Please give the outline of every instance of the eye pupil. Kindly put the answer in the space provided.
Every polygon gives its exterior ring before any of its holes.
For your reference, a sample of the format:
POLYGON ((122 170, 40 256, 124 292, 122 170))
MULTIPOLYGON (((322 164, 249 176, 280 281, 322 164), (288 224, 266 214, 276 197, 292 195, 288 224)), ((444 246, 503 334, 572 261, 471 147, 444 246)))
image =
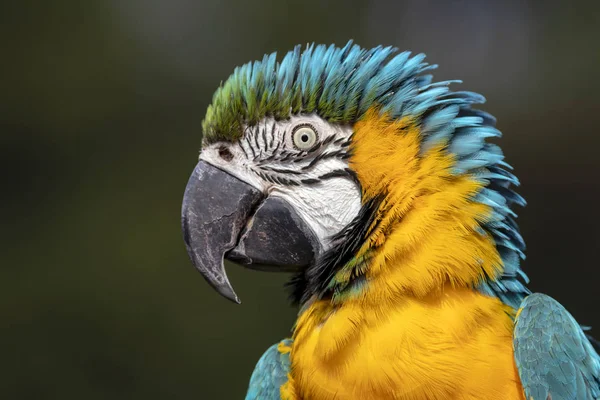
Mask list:
POLYGON ((308 142, 309 140, 309 138, 307 134, 303 134, 301 137, 301 140, 304 142, 308 142))

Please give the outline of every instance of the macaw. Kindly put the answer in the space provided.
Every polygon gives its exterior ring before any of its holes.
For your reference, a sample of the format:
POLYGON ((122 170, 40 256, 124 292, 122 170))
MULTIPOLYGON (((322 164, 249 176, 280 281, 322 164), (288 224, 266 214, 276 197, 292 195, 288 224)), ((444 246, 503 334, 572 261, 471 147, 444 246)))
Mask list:
POLYGON ((500 147, 485 140, 501 137, 493 116, 472 106, 486 101, 481 95, 466 91, 451 91, 448 85, 457 81, 432 82, 430 71, 437 67, 424 62, 424 54, 413 55, 390 47, 362 48, 350 42, 343 47, 318 45, 298 46, 278 61, 275 53, 240 67, 217 90, 203 120, 202 150, 184 193, 182 215, 184 239, 190 259, 211 286, 228 299, 240 303, 224 270, 224 258, 253 269, 295 272, 289 287, 300 311, 291 337, 271 346, 259 360, 250 380, 246 399, 328 400, 361 399, 579 400, 600 398, 600 359, 593 340, 565 308, 551 297, 527 290, 528 278, 519 265, 525 248, 512 207, 526 204, 513 188, 519 184, 500 147))

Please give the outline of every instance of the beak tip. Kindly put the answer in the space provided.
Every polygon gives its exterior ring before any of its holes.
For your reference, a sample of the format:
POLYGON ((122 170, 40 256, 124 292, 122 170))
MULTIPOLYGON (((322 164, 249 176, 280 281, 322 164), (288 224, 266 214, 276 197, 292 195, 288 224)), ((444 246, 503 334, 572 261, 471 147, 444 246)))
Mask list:
POLYGON ((228 287, 221 287, 216 290, 224 297, 237 304, 241 304, 241 302, 238 296, 237 295, 230 286, 228 287))
POLYGON ((219 280, 215 280, 207 279, 208 282, 220 295, 237 304, 240 304, 241 302, 239 298, 235 292, 225 272, 223 263, 222 266, 219 280))

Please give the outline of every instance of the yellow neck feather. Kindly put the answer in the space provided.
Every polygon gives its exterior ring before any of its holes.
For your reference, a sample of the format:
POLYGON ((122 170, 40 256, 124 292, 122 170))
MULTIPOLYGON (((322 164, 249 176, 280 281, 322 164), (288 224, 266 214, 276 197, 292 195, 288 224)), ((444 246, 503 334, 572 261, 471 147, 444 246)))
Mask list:
POLYGON ((283 398, 324 400, 393 398, 410 400, 433 399, 478 399, 495 400, 524 399, 512 354, 512 310, 498 299, 486 296, 471 288, 485 277, 495 277, 502 272, 502 262, 491 237, 479 227, 492 210, 472 200, 482 184, 467 175, 455 176, 451 170, 455 160, 442 143, 422 152, 419 129, 408 119, 391 121, 373 111, 354 126, 353 153, 350 163, 362 185, 364 200, 383 195, 377 223, 359 253, 370 257, 363 291, 338 303, 325 299, 308 304, 298 318, 291 355, 292 367, 288 382, 282 389, 283 398))
POLYGON ((282 398, 292 400, 396 399, 401 400, 525 400, 512 354, 512 321, 509 315, 511 310, 497 299, 489 297, 470 289, 446 287, 442 294, 432 294, 419 299, 407 296, 378 304, 364 304, 353 298, 337 306, 326 300, 314 302, 299 317, 291 352, 292 367, 288 382, 282 389, 282 398))
POLYGON ((455 159, 446 150, 446 143, 441 142, 422 153, 421 139, 418 127, 409 118, 393 121, 373 110, 354 126, 351 168, 355 171, 362 186, 364 200, 382 194, 383 201, 379 210, 379 222, 359 253, 371 251, 371 258, 366 275, 368 283, 362 295, 364 300, 378 302, 389 297, 410 295, 422 297, 439 290, 446 284, 456 287, 471 287, 487 276, 493 278, 502 272, 502 263, 491 236, 480 229, 490 212, 490 208, 471 199, 483 185, 471 176, 451 174, 455 159))

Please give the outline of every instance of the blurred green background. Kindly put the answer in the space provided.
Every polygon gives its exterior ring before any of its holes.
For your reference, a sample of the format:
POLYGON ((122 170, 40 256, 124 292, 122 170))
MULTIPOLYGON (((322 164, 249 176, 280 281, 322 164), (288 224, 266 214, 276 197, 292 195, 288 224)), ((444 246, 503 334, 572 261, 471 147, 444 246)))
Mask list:
POLYGON ((275 50, 281 54, 297 43, 315 42, 343 44, 351 37, 364 47, 385 44, 428 54, 428 61, 440 64, 437 79, 464 79, 460 88, 481 92, 489 99, 485 108, 497 116, 508 161, 515 166, 530 206, 519 212, 523 235, 528 243, 528 258, 524 265, 532 280, 531 289, 548 293, 563 302, 582 323, 600 327, 598 261, 600 211, 599 176, 600 113, 600 2, 565 2, 333 0, 274 1, 116 0, 94 1, 57 0, 1 2, 0 13, 2 52, 0 94, 2 193, 0 340, 1 352, 0 398, 8 399, 241 399, 257 357, 271 344, 288 335, 297 311, 289 306, 283 286, 288 276, 248 271, 230 265, 229 275, 244 304, 236 307, 212 291, 188 261, 179 227, 182 192, 198 156, 203 115, 215 88, 238 65, 275 50))

